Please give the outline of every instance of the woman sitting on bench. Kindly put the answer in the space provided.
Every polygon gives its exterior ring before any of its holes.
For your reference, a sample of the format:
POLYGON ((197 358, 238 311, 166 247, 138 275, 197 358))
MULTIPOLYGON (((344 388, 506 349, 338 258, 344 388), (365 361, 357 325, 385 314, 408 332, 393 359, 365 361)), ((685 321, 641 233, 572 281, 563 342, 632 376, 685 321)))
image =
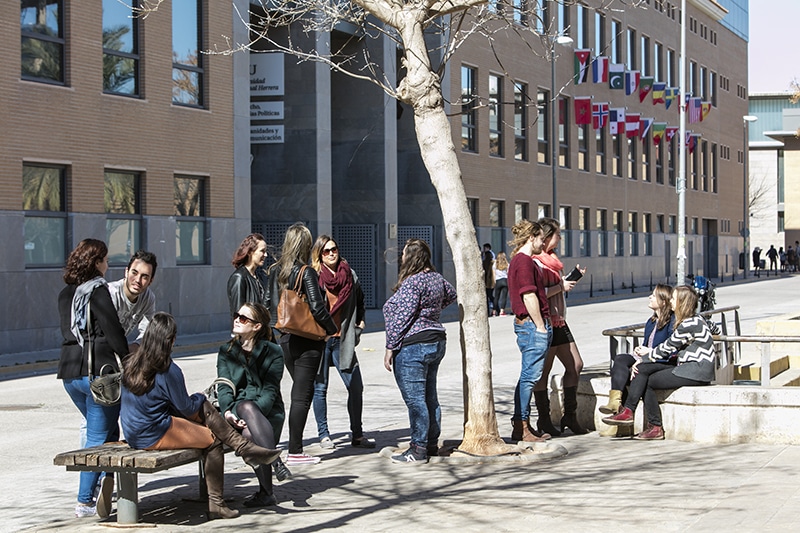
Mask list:
POLYGON ((675 316, 676 326, 672 334, 666 341, 654 348, 640 347, 639 352, 643 360, 634 364, 632 368, 633 379, 630 385, 629 394, 622 410, 616 415, 604 418, 603 422, 610 425, 631 426, 634 422, 634 412, 639 402, 643 398, 649 427, 633 438, 641 440, 664 440, 664 434, 660 410, 655 390, 674 389, 684 386, 700 386, 707 385, 715 378, 715 353, 712 336, 717 325, 710 326, 706 319, 696 313, 698 301, 698 295, 690 286, 680 286, 674 289, 671 302, 675 316), (677 352, 677 366, 652 362, 657 360, 666 358, 673 352, 677 352))
POLYGON ((161 312, 155 314, 145 333, 139 350, 125 361, 122 392, 121 422, 125 437, 132 448, 150 450, 166 450, 190 448, 204 449, 204 467, 208 491, 208 506, 209 518, 233 518, 239 515, 238 511, 228 508, 223 498, 223 480, 224 458, 222 443, 227 444, 252 467, 273 463, 280 455, 280 451, 262 448, 247 440, 234 430, 201 393, 188 395, 182 370, 172 361, 171 354, 177 330, 174 318, 169 314, 161 312), (177 412, 182 416, 171 416, 177 412))

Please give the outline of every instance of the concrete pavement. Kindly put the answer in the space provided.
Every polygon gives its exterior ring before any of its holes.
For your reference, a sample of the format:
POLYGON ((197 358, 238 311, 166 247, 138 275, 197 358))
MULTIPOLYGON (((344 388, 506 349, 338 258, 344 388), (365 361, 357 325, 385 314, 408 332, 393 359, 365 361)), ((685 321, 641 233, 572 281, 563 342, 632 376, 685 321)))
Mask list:
MULTIPOLYGON (((667 440, 659 442, 613 441, 593 433, 556 439, 570 454, 558 460, 529 464, 422 465, 414 467, 395 465, 378 455, 379 449, 408 439, 407 413, 392 376, 382 368, 383 332, 366 333, 358 350, 365 384, 364 430, 379 443, 375 451, 347 447, 346 397, 341 383, 333 376, 329 394, 329 425, 342 446, 329 452, 318 447, 313 415, 308 416, 306 452, 324 457, 319 465, 293 468, 294 478, 275 485, 278 508, 258 511, 242 508, 241 501, 258 486, 251 470, 236 457, 227 456, 226 498, 244 514, 236 520, 204 522, 203 505, 189 500, 197 496, 197 468, 191 465, 139 478, 143 526, 165 531, 199 531, 248 528, 297 532, 355 528, 366 531, 527 531, 546 528, 551 531, 752 531, 793 531, 798 529, 800 447, 769 445, 710 445, 667 440)), ((0 381, 0 408, 5 424, 0 436, 0 486, 6 488, 0 508, 0 531, 108 531, 100 520, 72 518, 79 475, 51 465, 54 454, 78 447, 79 415, 53 374, 0 381)), ((630 299, 572 305, 568 320, 588 366, 607 364, 608 342, 599 332, 609 327, 640 322, 647 318, 646 291, 630 299)), ((797 310, 800 276, 720 286, 717 299, 720 306, 741 304, 743 333, 754 333, 756 320, 797 310)), ((520 361, 509 317, 491 318, 494 391, 501 435, 509 437, 512 398, 520 361)), ((450 344, 438 379, 443 416, 443 439, 459 440, 463 416, 457 323, 448 324, 450 344)), ((215 376, 215 349, 179 358, 190 391, 202 390, 215 376)), ((288 400, 291 382, 287 375, 282 385, 288 400)))

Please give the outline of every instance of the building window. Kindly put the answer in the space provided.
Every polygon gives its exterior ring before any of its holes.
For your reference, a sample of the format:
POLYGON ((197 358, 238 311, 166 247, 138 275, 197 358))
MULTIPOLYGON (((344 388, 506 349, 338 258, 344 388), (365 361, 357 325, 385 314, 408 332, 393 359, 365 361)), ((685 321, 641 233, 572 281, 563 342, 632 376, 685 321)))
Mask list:
POLYGON ((638 164, 639 162, 637 157, 638 136, 633 138, 627 138, 628 152, 628 176, 630 180, 638 180, 638 164))
POLYGON ((777 198, 778 203, 785 203, 785 154, 784 149, 779 149, 777 152, 777 198))
POLYGON ((174 199, 177 231, 176 232, 176 259, 178 264, 202 264, 206 262, 207 255, 206 242, 206 208, 205 183, 202 178, 183 176, 175 176, 175 195, 174 199))
POLYGON ((636 33, 636 29, 629 28, 627 31, 627 59, 626 65, 628 70, 637 70, 636 52, 637 44, 636 33))
POLYGON ((489 207, 489 225, 492 227, 504 227, 504 202, 496 200, 490 200, 489 207))
POLYGON ((670 87, 678 87, 678 74, 676 58, 676 52, 670 48, 667 53, 667 60, 666 64, 667 72, 667 80, 670 87))
POLYGON ((643 220, 642 218, 643 226, 642 228, 644 240, 644 256, 653 256, 652 224, 652 218, 651 214, 647 213, 643 215, 643 220))
POLYGON ((717 144, 712 142, 710 154, 711 178, 711 187, 713 193, 717 193, 718 164, 717 144))
POLYGON ((666 79, 665 77, 664 48, 662 44, 656 42, 654 45, 654 51, 653 58, 655 81, 658 82, 662 82, 666 79))
POLYGON ((597 11, 595 13, 595 55, 600 56, 605 55, 607 43, 605 29, 605 15, 597 11))
POLYGON ((569 97, 559 97, 558 101, 559 109, 558 141, 559 143, 559 166, 563 168, 570 168, 570 146, 569 142, 570 136, 569 125, 570 127, 569 104, 569 97))
POLYGON ((676 146, 675 135, 668 143, 668 177, 670 186, 676 186, 676 157, 677 159, 676 150, 676 146))
POLYGON ((504 155, 503 148, 503 91, 503 78, 495 75, 489 75, 489 149, 490 155, 501 157, 504 155))
POLYGON ((515 143, 515 160, 528 161, 527 116, 527 104, 528 98, 527 89, 527 85, 522 83, 514 83, 514 121, 515 143))
POLYGON ((778 211, 777 216, 777 232, 784 232, 785 230, 785 212, 783 211, 778 211))
POLYGON ((551 106, 549 92, 544 90, 537 91, 537 106, 538 114, 537 127, 538 149, 538 163, 550 164, 549 146, 550 128, 549 129, 550 115, 549 111, 551 106))
POLYGON ((608 255, 607 230, 607 209, 596 209, 596 227, 598 239, 598 255, 604 257, 608 255))
POLYGON ((717 74, 712 71, 709 74, 709 85, 710 101, 713 107, 717 107, 717 74))
POLYGON ((539 204, 537 207, 537 217, 539 218, 546 217, 550 217, 550 205, 546 204, 539 204))
POLYGON ((569 10, 569 6, 564 4, 563 2, 557 2, 558 20, 558 30, 559 34, 564 35, 569 35, 571 30, 570 23, 569 10))
POLYGON ((590 47, 589 40, 589 13, 587 7, 579 3, 577 6, 577 18, 576 22, 577 26, 577 47, 583 49, 590 47))
POLYGON ((641 52, 641 72, 642 76, 652 76, 653 72, 652 67, 650 56, 650 37, 642 35, 640 43, 641 47, 640 54, 641 52))
POLYGON ((476 135, 477 121, 477 102, 476 69, 472 67, 462 66, 461 71, 461 102, 462 132, 461 136, 462 140, 462 151, 477 152, 477 139, 476 135))
POLYGON ((699 177, 700 167, 700 151, 699 147, 696 147, 693 153, 688 156, 691 164, 691 175, 690 175, 692 190, 699 190, 699 183, 700 175, 699 177))
POLYGON ((21 0, 20 26, 21 34, 21 75, 23 79, 53 83, 64 84, 64 51, 65 45, 63 21, 63 7, 62 0, 21 0))
POLYGON ((611 26, 611 38, 610 42, 611 46, 610 63, 622 64, 623 34, 622 26, 621 22, 612 19, 611 26))
POLYGON ((614 211, 613 216, 614 246, 614 252, 615 256, 624 256, 624 244, 623 221, 623 211, 614 211))
POLYGON ((671 234, 675 234, 677 231, 677 220, 676 215, 670 215, 669 217, 668 232, 671 234))
POLYGON ((528 219, 529 215, 529 204, 524 202, 515 202, 515 224, 525 219, 528 219))
POLYGON ((660 214, 656 216, 656 223, 657 225, 655 231, 658 233, 664 233, 665 231, 664 222, 665 224, 664 214, 660 214))
POLYGON ((107 215, 106 224, 106 241, 109 252, 109 264, 118 265, 126 264, 132 254, 140 248, 141 217, 140 204, 140 177, 138 173, 110 170, 106 170, 104 178, 104 208, 107 215))
POLYGON ((700 142, 700 146, 696 150, 700 151, 699 156, 701 161, 700 166, 702 185, 702 189, 705 193, 709 191, 709 173, 708 142, 704 140, 700 142))
POLYGON ((590 219, 590 208, 579 208, 579 220, 578 218, 579 226, 579 255, 586 257, 591 255, 591 242, 590 219))
POLYGON ((613 150, 612 165, 612 176, 622 177, 623 168, 622 167, 622 145, 624 137, 623 134, 619 134, 612 137, 612 146, 613 150))
POLYGON ((202 25, 200 0, 172 0, 173 83, 173 104, 201 107, 204 105, 203 99, 204 83, 204 67, 201 52, 202 48, 202 25))
MULTIPOLYGON (((546 1, 539 1, 534 4, 535 14, 535 26, 537 31, 541 34, 550 33, 550 21, 548 5, 546 1)), ((526 2, 526 7, 530 5, 530 2, 526 2)))
POLYGON ((655 159, 656 171, 656 183, 664 185, 664 150, 665 142, 663 136, 656 145, 654 144, 655 159))
POLYGON ((561 230, 561 237, 560 254, 564 257, 572 257, 572 241, 571 208, 567 206, 563 206, 559 208, 559 219, 561 230))
POLYGON ((689 233, 692 234, 697 235, 699 232, 698 218, 696 217, 692 217, 691 222, 691 228, 689 233))
POLYGON ((23 224, 25 267, 61 266, 65 263, 66 243, 66 229, 65 168, 60 166, 32 165, 25 164, 23 168, 23 209, 25 213, 23 224))
POLYGON ((578 144, 578 170, 589 171, 589 125, 584 124, 577 126, 578 144))
POLYGON ((650 171, 651 163, 651 145, 650 134, 648 133, 642 141, 641 148, 641 156, 642 178, 643 182, 651 182, 651 177, 650 171))
POLYGON ((114 0, 103 0, 102 14, 103 26, 102 32, 103 46, 103 91, 108 93, 137 96, 139 92, 138 16, 134 16, 134 11, 138 6, 135 0, 128 4, 114 0))
POLYGON ((468 206, 473 226, 478 227, 478 199, 474 198, 467 198, 468 206))
POLYGON ((606 140, 605 129, 603 128, 595 130, 596 164, 596 172, 599 174, 606 174, 607 172, 606 164, 605 141, 606 140))
POLYGON ((638 212, 629 212, 628 215, 628 228, 627 228, 629 236, 629 247, 631 256, 639 256, 638 243, 638 212))
POLYGON ((700 79, 699 77, 700 91, 700 96, 703 101, 709 101, 708 80, 708 71, 706 67, 700 67, 699 73, 700 79))
POLYGON ((696 62, 690 61, 689 67, 689 71, 688 90, 692 95, 698 95, 698 83, 699 79, 698 74, 698 67, 696 62))
POLYGON ((527 26, 528 22, 528 16, 527 12, 528 8, 528 0, 513 0, 513 20, 518 24, 525 26, 527 26))

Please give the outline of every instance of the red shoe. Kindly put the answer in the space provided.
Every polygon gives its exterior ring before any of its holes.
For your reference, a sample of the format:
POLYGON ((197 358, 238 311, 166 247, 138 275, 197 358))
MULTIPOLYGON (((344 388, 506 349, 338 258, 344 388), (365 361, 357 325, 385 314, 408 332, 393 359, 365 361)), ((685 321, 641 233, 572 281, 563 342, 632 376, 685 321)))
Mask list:
POLYGON ((619 426, 632 426, 634 423, 634 413, 631 409, 627 408, 623 408, 618 414, 612 416, 606 417, 601 420, 608 425, 619 426))
POLYGON ((647 430, 640 433, 633 437, 634 439, 639 440, 664 440, 665 438, 663 428, 662 426, 651 425, 647 430))

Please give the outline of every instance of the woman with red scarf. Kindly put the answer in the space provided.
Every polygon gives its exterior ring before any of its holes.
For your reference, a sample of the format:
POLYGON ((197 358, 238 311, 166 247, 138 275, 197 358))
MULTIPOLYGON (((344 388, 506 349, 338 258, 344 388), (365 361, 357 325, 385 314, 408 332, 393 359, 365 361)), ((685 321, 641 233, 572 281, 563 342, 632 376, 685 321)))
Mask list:
MULTIPOLYGON (((573 336, 566 322, 566 302, 564 294, 574 287, 577 281, 568 281, 563 276, 563 265, 555 253, 560 241, 560 222, 551 218, 541 218, 538 222, 543 231, 544 245, 542 253, 532 257, 541 266, 544 276, 553 333, 551 345, 546 357, 542 377, 534 387, 534 397, 538 415, 537 425, 539 430, 558 437, 567 427, 575 434, 584 434, 589 432, 579 424, 577 418, 577 389, 580 373, 583 367, 583 362, 573 336), (560 421, 560 431, 553 426, 551 417, 549 396, 547 388, 549 374, 556 356, 566 368, 563 380, 564 402, 564 414, 560 421)), ((585 268, 580 271, 585 272, 585 268)))
POLYGON ((330 367, 335 366, 348 392, 348 410, 351 434, 351 445, 355 447, 368 448, 376 447, 374 441, 364 436, 362 427, 363 393, 363 382, 355 351, 365 324, 365 313, 364 296, 356 274, 339 254, 337 243, 329 235, 320 235, 312 248, 311 256, 312 266, 318 272, 320 286, 326 293, 329 311, 339 330, 327 341, 320 368, 320 374, 315 381, 313 408, 317 424, 321 447, 328 449, 336 447, 330 436, 327 420, 327 405, 326 401, 330 367))

